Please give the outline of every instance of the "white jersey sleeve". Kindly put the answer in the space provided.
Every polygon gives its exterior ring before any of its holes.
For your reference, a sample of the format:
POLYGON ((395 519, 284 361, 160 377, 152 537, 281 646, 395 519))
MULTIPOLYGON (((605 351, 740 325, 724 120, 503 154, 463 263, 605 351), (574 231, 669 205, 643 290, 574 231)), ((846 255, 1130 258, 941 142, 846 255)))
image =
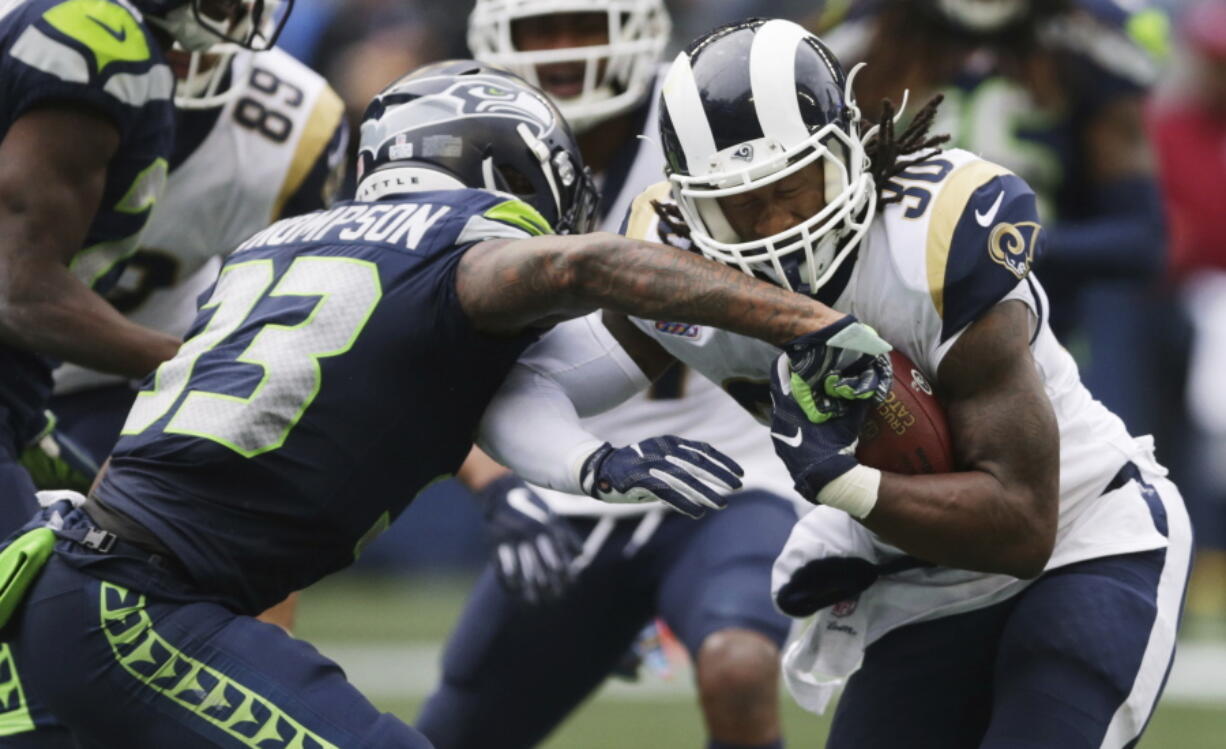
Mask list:
POLYGON ((595 413, 613 407, 649 384, 647 378, 601 324, 598 313, 557 325, 523 353, 488 406, 481 422, 477 442, 490 456, 536 486, 541 493, 551 488, 562 494, 579 495, 584 506, 603 506, 582 494, 579 474, 584 460, 608 438, 592 434, 579 420, 581 413, 595 413))
MULTIPOLYGON (((217 110, 183 112, 183 122, 206 123, 207 131, 193 150, 172 167, 163 193, 141 238, 141 249, 134 255, 108 299, 129 318, 145 326, 182 337, 196 315, 195 297, 213 281, 206 267, 217 268, 212 259, 227 254, 246 238, 281 217, 327 207, 339 186, 345 157, 347 137, 342 102, 323 78, 278 48, 261 53, 240 51, 232 58, 230 76, 239 91, 217 110)), ((66 364, 55 372, 57 394, 124 381, 117 377, 66 364)))

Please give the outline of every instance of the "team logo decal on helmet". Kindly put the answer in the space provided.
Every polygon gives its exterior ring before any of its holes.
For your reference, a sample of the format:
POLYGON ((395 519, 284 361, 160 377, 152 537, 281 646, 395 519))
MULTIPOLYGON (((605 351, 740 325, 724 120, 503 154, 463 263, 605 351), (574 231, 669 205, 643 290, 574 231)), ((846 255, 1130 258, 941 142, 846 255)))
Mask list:
POLYGON ((439 189, 485 189, 512 195, 534 206, 558 233, 579 233, 592 229, 599 197, 566 123, 546 96, 515 75, 473 61, 450 61, 425 67, 391 84, 370 102, 362 122, 359 145, 357 198, 372 201, 389 195, 439 189))
POLYGON ((448 90, 448 94, 460 100, 460 112, 464 114, 487 114, 512 117, 522 120, 539 138, 555 126, 557 119, 553 111, 540 96, 526 90, 514 90, 493 85, 486 81, 462 83, 448 90))
POLYGON ((603 120, 632 109, 648 96, 656 66, 669 38, 671 23, 662 0, 477 0, 469 21, 468 42, 474 56, 483 62, 510 70, 539 87, 538 66, 559 63, 582 63, 584 67, 582 90, 577 96, 557 99, 557 104, 573 129, 579 133, 603 120), (571 13, 576 14, 604 13, 607 17, 608 40, 605 44, 567 48, 529 51, 516 48, 512 27, 515 22, 530 17, 571 13))
POLYGON ((851 80, 845 76, 835 57, 816 36, 790 21, 754 19, 718 28, 695 41, 676 58, 663 85, 660 127, 672 192, 697 248, 706 256, 804 293, 814 293, 829 279, 862 238, 875 214, 876 192, 859 127, 860 114, 851 94, 851 80), (815 163, 820 169, 826 204, 818 212, 786 230, 765 238, 738 236, 718 202, 720 198, 746 193, 779 181, 815 163))

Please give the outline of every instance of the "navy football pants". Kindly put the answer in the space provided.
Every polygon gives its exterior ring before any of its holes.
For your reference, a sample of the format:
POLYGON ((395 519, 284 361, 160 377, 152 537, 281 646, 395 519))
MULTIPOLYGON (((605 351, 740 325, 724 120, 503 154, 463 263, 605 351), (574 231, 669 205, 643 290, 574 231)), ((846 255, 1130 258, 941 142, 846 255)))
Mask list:
MULTIPOLYGON (((83 574, 56 556, 51 558, 4 637, 17 665, 15 677, 2 686, 20 685, 18 709, 8 711, 11 720, 51 713, 76 736, 81 748, 126 747, 305 749, 429 749, 430 745, 419 733, 392 716, 381 713, 347 681, 341 669, 306 643, 292 638, 278 628, 208 602, 181 603, 155 600, 127 588, 83 574)), ((61 732, 53 729, 0 738, 0 745, 35 748, 68 747, 61 732)))
POLYGON ((1086 561, 1047 572, 1017 596, 991 607, 903 627, 888 634, 867 648, 862 668, 852 675, 838 705, 827 749, 1115 749, 1135 746, 1161 691, 1173 659, 1175 631, 1180 614, 1191 555, 1191 530, 1176 488, 1164 478, 1142 487, 1159 531, 1169 538, 1168 548, 1086 561))
MULTIPOLYGON (((611 673, 645 625, 659 614, 694 656, 708 635, 728 627, 758 631, 780 645, 786 636, 790 622, 775 610, 769 596, 771 567, 797 518, 791 503, 765 492, 745 492, 731 496, 728 508, 697 521, 670 513, 647 543, 629 558, 623 553, 639 519, 622 520, 561 602, 537 607, 519 603, 503 591, 490 567, 481 577, 444 654, 442 682, 424 707, 416 725, 440 749, 517 749, 538 744, 611 673)), ((575 520, 581 535, 590 531, 592 520, 575 520)))

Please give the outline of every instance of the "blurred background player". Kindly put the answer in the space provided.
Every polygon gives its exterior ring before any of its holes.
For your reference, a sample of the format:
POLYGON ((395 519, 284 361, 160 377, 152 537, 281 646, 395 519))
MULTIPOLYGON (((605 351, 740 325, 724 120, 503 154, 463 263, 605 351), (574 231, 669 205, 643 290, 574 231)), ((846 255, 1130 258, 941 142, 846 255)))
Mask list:
POLYGON ((1226 185, 1226 0, 1192 3, 1179 24, 1180 51, 1150 111, 1150 124, 1160 165, 1170 225, 1171 245, 1169 275, 1173 302, 1168 317, 1162 319, 1162 340, 1177 350, 1162 352, 1163 374, 1178 385, 1182 361, 1188 364, 1184 409, 1172 409, 1174 417, 1164 439, 1178 440, 1179 447, 1172 458, 1189 498, 1189 510, 1197 530, 1198 551, 1196 567, 1189 590, 1189 624, 1216 625, 1220 632, 1226 620, 1226 404, 1221 395, 1221 373, 1226 364, 1226 228, 1223 218, 1222 185, 1226 185))
MULTIPOLYGON (((612 505, 523 483, 476 450, 459 475, 480 496, 496 549, 477 586, 444 654, 442 681, 423 709, 417 725, 440 749, 534 746, 546 737, 620 665, 639 633, 658 615, 677 636, 692 660, 710 747, 780 747, 777 658, 789 624, 769 602, 769 568, 796 517, 795 496, 774 455, 765 429, 715 384, 679 364, 621 407, 583 422, 593 434, 614 444, 633 443, 660 433, 680 434, 716 445, 746 468, 745 491, 729 497, 730 507, 695 522, 662 504, 612 505)), ((604 230, 617 231, 635 197, 664 174, 658 127, 658 63, 669 33, 669 18, 661 0, 479 0, 470 19, 469 41, 477 57, 540 84, 576 130, 578 143, 603 192, 598 214, 604 230)), ((689 326, 675 324, 675 333, 684 336, 689 326)))
POLYGON ((0 16, 0 81, 4 87, 0 155, 0 206, 0 278, 0 378, 0 485, 5 496, 0 503, 0 529, 11 530, 32 510, 29 475, 15 463, 18 454, 49 427, 43 413, 51 391, 50 373, 56 361, 70 361, 123 376, 140 377, 176 351, 179 338, 145 328, 124 319, 97 294, 113 285, 138 240, 165 182, 175 134, 171 97, 175 81, 163 55, 173 43, 199 51, 221 41, 261 49, 271 44, 285 16, 273 17, 277 4, 215 0, 136 2, 133 6, 101 0, 38 1, 7 4, 0 16))
MULTIPOLYGON (((30 478, 16 462, 20 453, 45 428, 44 410, 51 391, 50 373, 56 359, 74 360, 131 376, 142 376, 176 351, 178 339, 132 325, 108 306, 94 291, 113 283, 115 265, 131 253, 163 184, 173 136, 172 77, 162 54, 173 40, 130 6, 114 2, 7 2, 0 11, 0 251, 0 471, 0 532, 8 533, 35 509, 30 478)), ((190 4, 146 2, 135 5, 164 17, 178 4, 190 12, 190 4)))
MULTIPOLYGON (((202 53, 172 49, 167 56, 178 81, 174 100, 179 121, 164 193, 150 219, 139 248, 105 298, 131 321, 181 339, 196 314, 197 296, 216 280, 220 259, 250 235, 277 220, 327 207, 335 197, 345 165, 348 133, 341 102, 323 78, 279 49, 258 53, 222 43, 202 53)), ((111 452, 140 382, 66 363, 56 370, 52 409, 64 440, 60 449, 81 448, 96 469, 111 452)))
MULTIPOLYGON (((220 259, 244 239, 278 219, 330 206, 339 188, 347 156, 348 130, 340 99, 319 75, 277 48, 260 53, 220 41, 201 52, 172 48, 166 55, 177 82, 174 100, 178 116, 174 148, 170 155, 164 192, 148 223, 139 247, 104 298, 130 321, 180 339, 196 315, 197 296, 216 280, 220 259)), ((86 490, 116 441, 140 381, 66 362, 54 372, 55 387, 50 406, 56 426, 22 456, 38 487, 86 490)), ((293 613, 292 603, 263 618, 289 628, 293 613)), ((276 20, 267 16, 265 34, 276 20)))
MULTIPOLYGON (((123 376, 141 377, 176 352, 180 339, 127 321, 98 295, 113 285, 138 242, 163 188, 176 134, 171 99, 175 80, 164 55, 173 46, 200 51, 223 41, 238 47, 262 49, 272 44, 284 15, 276 16, 277 4, 220 0, 111 2, 105 0, 7 2, 0 10, 0 251, 0 485, 0 533, 8 534, 36 509, 31 478, 15 460, 49 426, 44 413, 51 391, 51 370, 58 360, 71 361, 123 376)), ((19 745, 33 722, 45 723, 47 716, 37 712, 3 724, 7 742, 19 745)), ((17 669, 6 646, 0 652, 7 678, 16 678, 17 669)))
POLYGON ((843 63, 870 62, 855 84, 868 116, 875 116, 883 99, 899 100, 905 88, 920 102, 938 91, 946 96, 934 129, 952 135, 952 143, 1006 167, 1025 179, 1036 191, 1048 247, 1040 268, 1053 303, 1053 330, 1078 356, 1088 388, 1137 433, 1153 432, 1159 408, 1148 394, 1155 385, 1144 347, 1134 346, 1133 331, 1148 331, 1150 316, 1144 303, 1164 264, 1164 223, 1154 164, 1144 126, 1143 103, 1158 70, 1154 55, 1164 45, 1163 18, 1157 10, 1131 11, 1113 0, 861 0, 829 4, 825 23, 844 20, 824 35, 843 63))

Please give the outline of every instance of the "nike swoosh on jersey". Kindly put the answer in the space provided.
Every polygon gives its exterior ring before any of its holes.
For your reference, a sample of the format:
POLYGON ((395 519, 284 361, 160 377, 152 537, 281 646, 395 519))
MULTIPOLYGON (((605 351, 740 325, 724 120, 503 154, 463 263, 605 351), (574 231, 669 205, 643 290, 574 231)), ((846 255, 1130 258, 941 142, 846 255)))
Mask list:
POLYGON ((109 25, 103 21, 91 15, 85 16, 109 34, 112 38, 121 43, 126 42, 127 30, 126 26, 117 29, 109 25))
POLYGON ((795 435, 791 436, 791 437, 779 434, 772 431, 770 436, 789 446, 795 448, 800 446, 803 440, 802 432, 800 428, 798 427, 795 435))
POLYGON ((982 227, 986 228, 991 226, 1003 200, 1005 190, 1001 190, 991 208, 985 213, 980 213, 977 209, 975 212, 975 217, 978 224, 982 227))

